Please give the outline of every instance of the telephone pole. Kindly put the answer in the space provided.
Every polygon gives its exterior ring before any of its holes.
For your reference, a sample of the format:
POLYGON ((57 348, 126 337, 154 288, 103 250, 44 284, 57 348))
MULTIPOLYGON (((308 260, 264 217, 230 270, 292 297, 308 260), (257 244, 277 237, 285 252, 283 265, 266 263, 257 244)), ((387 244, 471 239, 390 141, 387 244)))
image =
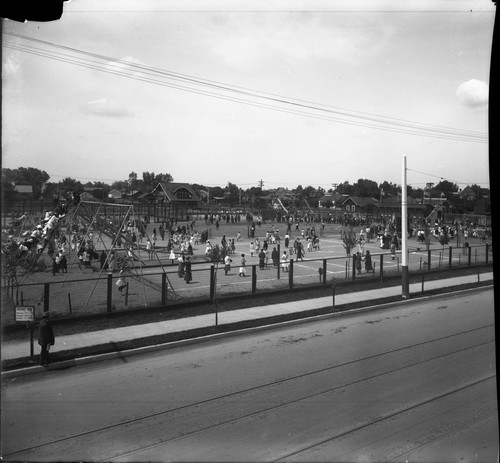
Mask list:
POLYGON ((264 183, 262 179, 259 181, 259 186, 261 189, 262 191, 263 189, 264 183))
POLYGON ((407 177, 406 156, 402 156, 402 185, 401 208, 401 231, 402 253, 402 297, 405 299, 409 298, 409 287, 408 264, 407 232, 408 219, 407 218, 407 177))

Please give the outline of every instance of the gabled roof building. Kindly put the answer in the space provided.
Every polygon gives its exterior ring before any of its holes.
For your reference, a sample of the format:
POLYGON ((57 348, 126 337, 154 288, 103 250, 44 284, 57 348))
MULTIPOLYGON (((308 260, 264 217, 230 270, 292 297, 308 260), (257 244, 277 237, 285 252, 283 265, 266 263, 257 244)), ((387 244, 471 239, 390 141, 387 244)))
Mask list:
POLYGON ((203 201, 190 184, 186 183, 160 183, 149 193, 145 195, 147 200, 150 201, 152 208, 149 212, 150 216, 167 220, 186 220, 190 210, 198 209, 203 201))

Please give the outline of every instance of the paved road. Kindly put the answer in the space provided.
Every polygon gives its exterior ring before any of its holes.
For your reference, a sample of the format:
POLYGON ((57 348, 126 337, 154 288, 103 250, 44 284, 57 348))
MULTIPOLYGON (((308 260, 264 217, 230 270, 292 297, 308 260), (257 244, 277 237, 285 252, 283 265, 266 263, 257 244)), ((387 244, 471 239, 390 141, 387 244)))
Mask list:
POLYGON ((158 352, 7 380, 3 392, 2 454, 5 460, 40 461, 69 460, 102 461, 390 461, 497 461, 498 447, 493 293, 492 289, 420 302, 409 301, 401 306, 321 320, 158 352))

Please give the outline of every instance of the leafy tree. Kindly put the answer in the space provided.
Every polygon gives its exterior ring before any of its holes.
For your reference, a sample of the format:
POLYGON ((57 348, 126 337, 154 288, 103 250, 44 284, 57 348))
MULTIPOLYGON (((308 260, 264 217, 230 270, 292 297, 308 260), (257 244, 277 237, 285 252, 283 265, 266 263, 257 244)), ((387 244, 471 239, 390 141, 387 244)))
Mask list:
POLYGON ((349 231, 344 231, 342 238, 344 248, 345 248, 347 256, 351 256, 351 251, 355 246, 357 242, 356 233, 351 230, 349 231))
POLYGON ((295 189, 292 190, 292 192, 294 195, 296 199, 301 200, 303 197, 303 189, 302 185, 298 185, 295 189))
POLYGON ((476 196, 476 198, 480 198, 483 194, 483 190, 480 186, 476 184, 472 184, 470 187, 475 194, 476 196))
POLYGON ((128 182, 126 181, 116 181, 111 184, 111 190, 115 190, 122 191, 127 189, 128 187, 128 182))
POLYGON ((301 200, 302 199, 306 198, 305 199, 309 200, 317 197, 316 189, 315 188, 311 186, 308 186, 302 190, 301 200))
POLYGON ((78 181, 69 177, 66 177, 59 183, 61 192, 61 194, 65 195, 67 193, 73 191, 80 191, 80 193, 83 189, 83 185, 78 181))
POLYGON ((208 191, 209 191, 210 198, 219 197, 223 197, 224 195, 224 189, 218 186, 214 186, 216 187, 210 187, 208 191))
POLYGON ((130 189, 130 191, 135 191, 140 189, 140 184, 143 182, 138 179, 137 173, 136 173, 132 171, 129 175, 128 181, 128 185, 130 189))
POLYGON ((154 172, 143 172, 143 178, 144 188, 153 188, 159 183, 169 183, 173 182, 173 178, 170 174, 166 173, 155 174, 154 172))
POLYGON ((20 167, 16 169, 2 169, 2 180, 14 185, 32 185, 34 199, 38 199, 41 195, 43 185, 51 178, 46 172, 36 168, 28 167, 20 167))
POLYGON ((33 252, 21 253, 18 244, 13 241, 2 243, 1 252, 1 257, 2 274, 7 280, 11 297, 14 297, 14 288, 16 291, 16 305, 18 297, 19 287, 25 277, 38 272, 44 272, 46 269, 46 264, 44 260, 39 258, 38 254, 33 252))
POLYGON ((440 182, 435 186, 435 190, 437 190, 443 193, 448 198, 452 196, 452 193, 458 192, 459 191, 459 187, 455 184, 446 180, 444 180, 440 182))
POLYGON ((379 191, 373 196, 378 197, 380 190, 382 190, 384 195, 386 195, 397 196, 397 195, 400 190, 400 186, 390 182, 385 181, 379 185, 379 191))
POLYGON ((237 185, 236 185, 229 182, 225 189, 225 193, 227 196, 231 204, 237 204, 239 201, 240 190, 237 185))
POLYGON ((2 198, 5 202, 9 202, 15 199, 16 195, 16 192, 14 188, 14 184, 10 181, 8 181, 8 174, 4 171, 11 170, 9 169, 2 169, 2 198))
POLYGON ((358 179, 357 183, 353 185, 354 195, 365 197, 377 197, 379 194, 379 188, 376 182, 371 180, 363 179, 358 179))
POLYGON ((152 187, 156 186, 155 181, 155 177, 156 177, 154 172, 143 172, 142 175, 142 177, 144 184, 145 187, 152 187))
POLYGON ((174 179, 173 178, 170 174, 166 173, 162 173, 155 176, 155 182, 154 180, 155 186, 159 183, 172 183, 174 179))
POLYGON ((338 185, 336 191, 341 194, 353 195, 353 193, 354 189, 352 185, 350 185, 348 181, 344 181, 344 182, 338 185))

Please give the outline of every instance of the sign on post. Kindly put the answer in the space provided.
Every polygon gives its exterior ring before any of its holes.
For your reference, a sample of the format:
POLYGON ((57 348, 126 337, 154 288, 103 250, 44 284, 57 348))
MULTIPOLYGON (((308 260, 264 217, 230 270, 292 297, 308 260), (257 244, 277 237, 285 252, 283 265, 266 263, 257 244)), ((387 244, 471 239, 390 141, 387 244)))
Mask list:
POLYGON ((24 323, 33 322, 35 321, 35 307, 33 306, 16 306, 15 309, 15 321, 24 323))
POLYGON ((30 357, 33 361, 34 357, 34 337, 35 315, 35 306, 15 306, 15 322, 25 323, 27 327, 30 331, 30 357))

